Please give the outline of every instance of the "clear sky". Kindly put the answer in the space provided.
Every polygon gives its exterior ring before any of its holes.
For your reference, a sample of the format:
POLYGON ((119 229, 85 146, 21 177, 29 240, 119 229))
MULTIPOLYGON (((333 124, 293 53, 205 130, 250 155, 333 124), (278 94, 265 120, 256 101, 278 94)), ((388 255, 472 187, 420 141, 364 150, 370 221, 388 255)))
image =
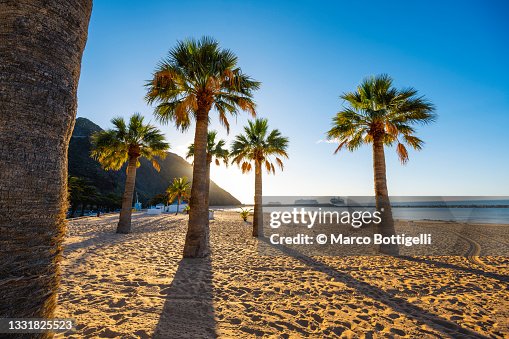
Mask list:
MULTIPOLYGON (((264 195, 373 195, 372 150, 366 146, 354 153, 332 154, 336 146, 322 142, 335 114, 343 104, 338 95, 346 91, 352 91, 365 76, 382 73, 391 74, 397 87, 413 86, 436 105, 439 118, 433 125, 420 127, 417 134, 427 142, 421 152, 411 151, 409 164, 401 166, 393 149, 386 150, 388 184, 390 195, 509 195, 509 36, 508 3, 504 1, 162 1, 95 0, 78 92, 78 116, 88 118, 106 129, 112 117, 140 112, 153 122, 152 109, 143 101, 145 80, 149 79, 157 63, 179 39, 208 35, 217 39, 221 45, 234 51, 244 72, 263 83, 255 95, 259 116, 268 118, 271 126, 290 138, 289 159, 283 172, 270 177, 264 173, 264 195)), ((211 179, 245 203, 252 203, 254 191, 254 174, 242 175, 236 167, 212 167, 211 179)), ((171 125, 161 126, 175 153, 182 155, 193 139, 194 127, 183 135, 171 125)), ((230 135, 219 125, 216 112, 211 112, 212 127, 229 143, 247 121, 247 113, 231 119, 230 135)))

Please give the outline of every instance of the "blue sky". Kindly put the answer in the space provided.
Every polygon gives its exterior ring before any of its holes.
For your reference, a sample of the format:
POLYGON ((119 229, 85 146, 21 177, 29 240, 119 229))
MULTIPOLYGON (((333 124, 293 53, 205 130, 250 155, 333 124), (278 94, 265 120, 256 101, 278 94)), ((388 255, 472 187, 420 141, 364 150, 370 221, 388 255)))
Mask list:
MULTIPOLYGON (((509 195, 509 81, 509 46, 509 24, 505 17, 509 10, 509 5, 503 1, 362 1, 116 1, 95 1, 83 62, 78 94, 78 116, 89 118, 104 128, 110 127, 111 117, 139 112, 153 122, 152 109, 143 101, 145 80, 149 79, 157 63, 179 39, 209 35, 236 53, 243 71, 263 83, 255 96, 259 116, 268 118, 271 126, 290 138, 290 157, 283 172, 264 178, 264 195, 372 195, 373 185, 371 149, 366 146, 354 153, 346 152, 333 156, 334 145, 321 142, 330 126, 332 117, 342 105, 339 94, 354 89, 365 76, 382 73, 391 74, 397 87, 413 86, 437 106, 438 121, 432 125, 420 127, 417 133, 427 142, 421 152, 411 151, 409 164, 401 166, 393 149, 386 150, 388 184, 390 195, 509 195)), ((238 168, 212 167, 212 179, 246 203, 251 203, 254 190, 254 174, 242 175, 238 168)), ((171 125, 161 126, 175 153, 182 155, 193 138, 193 129, 183 135, 171 125)), ((212 127, 228 142, 240 131, 247 120, 247 113, 231 119, 232 129, 229 136, 218 123, 215 112, 211 112, 212 127)))

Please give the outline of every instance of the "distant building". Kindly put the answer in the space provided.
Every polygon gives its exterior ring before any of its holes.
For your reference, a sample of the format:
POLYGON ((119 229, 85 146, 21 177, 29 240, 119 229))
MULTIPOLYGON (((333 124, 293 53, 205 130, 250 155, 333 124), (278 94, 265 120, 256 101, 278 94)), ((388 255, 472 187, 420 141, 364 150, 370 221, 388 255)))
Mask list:
POLYGON ((331 204, 336 205, 336 206, 339 205, 344 205, 345 203, 344 199, 343 199, 339 197, 332 197, 334 198, 330 199, 331 204))
POLYGON ((297 205, 316 205, 320 203, 317 200, 313 199, 297 199, 299 200, 295 200, 294 204, 297 205))
MULTIPOLYGON (((173 213, 177 212, 177 204, 176 202, 171 205, 167 206, 165 210, 167 212, 173 213)), ((182 202, 179 207, 179 213, 183 212, 184 208, 189 204, 182 202)))
POLYGON ((135 201, 134 207, 135 211, 140 211, 142 209, 142 205, 139 201, 138 197, 138 193, 136 191, 136 203, 135 201))

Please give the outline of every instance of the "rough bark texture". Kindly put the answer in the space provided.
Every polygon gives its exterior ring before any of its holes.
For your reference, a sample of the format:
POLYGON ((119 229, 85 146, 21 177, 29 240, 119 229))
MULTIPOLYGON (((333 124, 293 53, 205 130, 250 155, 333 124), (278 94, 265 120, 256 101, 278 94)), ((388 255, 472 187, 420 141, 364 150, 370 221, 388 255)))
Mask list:
MULTIPOLYGON (((394 221, 393 222, 392 211, 387 186, 384 147, 383 143, 380 139, 375 137, 373 144, 373 155, 374 177, 375 197, 377 210, 381 212, 382 221, 379 226, 380 233, 387 237, 395 234, 394 221)), ((380 245, 380 252, 386 254, 396 255, 399 253, 397 245, 380 245)))
POLYGON ((209 226, 208 213, 208 200, 209 192, 207 167, 207 148, 208 116, 208 110, 203 108, 198 110, 197 114, 196 127, 194 142, 195 148, 193 170, 193 177, 191 190, 189 220, 184 249, 184 257, 190 258, 201 257, 206 257, 209 253, 209 234, 208 230, 209 226))
POLYGON ((254 237, 263 236, 263 221, 262 198, 262 172, 261 163, 257 162, 255 165, 255 192, 254 201, 255 205, 254 205, 253 228, 252 234, 254 237))
POLYGON ((125 187, 122 199, 122 205, 119 220, 117 227, 117 233, 127 234, 131 232, 131 218, 132 212, 133 196, 135 187, 136 173, 137 169, 136 165, 139 156, 130 156, 127 169, 127 173, 125 187))
POLYGON ((207 154, 207 172, 206 170, 207 178, 207 182, 206 184, 208 189, 208 193, 206 197, 206 203, 208 209, 210 197, 210 171, 212 160, 212 156, 209 154, 207 154))
POLYGON ((180 207, 181 199, 180 195, 177 200, 177 209, 175 215, 178 215, 180 207))
MULTIPOLYGON (((28 317, 53 318, 59 282, 59 264, 62 248, 62 239, 65 232, 65 214, 67 207, 67 150, 76 115, 77 103, 76 95, 80 71, 81 60, 87 37, 88 25, 92 7, 92 0, 52 0, 40 1, 18 0, 0 0, 0 317, 28 317)), ((48 335, 26 335, 22 337, 44 337, 48 335)))

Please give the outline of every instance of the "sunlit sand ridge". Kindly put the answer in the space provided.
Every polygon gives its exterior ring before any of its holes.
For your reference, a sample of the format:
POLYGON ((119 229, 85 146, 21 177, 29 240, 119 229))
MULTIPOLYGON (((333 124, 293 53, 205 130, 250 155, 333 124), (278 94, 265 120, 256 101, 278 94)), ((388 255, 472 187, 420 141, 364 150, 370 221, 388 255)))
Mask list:
POLYGON ((187 220, 185 215, 133 216, 133 234, 119 235, 114 233, 119 215, 70 222, 62 271, 63 275, 57 316, 75 318, 77 322, 77 331, 74 337, 155 337, 163 338, 184 337, 191 338, 220 336, 242 338, 262 335, 288 337, 380 336, 445 337, 509 337, 509 294, 507 288, 509 277, 508 259, 500 257, 482 257, 482 265, 462 257, 423 257, 406 259, 389 257, 292 257, 283 255, 276 257, 260 256, 257 251, 256 240, 251 237, 251 227, 244 224, 236 212, 217 212, 215 221, 211 222, 211 238, 212 255, 206 259, 181 259, 187 220))

